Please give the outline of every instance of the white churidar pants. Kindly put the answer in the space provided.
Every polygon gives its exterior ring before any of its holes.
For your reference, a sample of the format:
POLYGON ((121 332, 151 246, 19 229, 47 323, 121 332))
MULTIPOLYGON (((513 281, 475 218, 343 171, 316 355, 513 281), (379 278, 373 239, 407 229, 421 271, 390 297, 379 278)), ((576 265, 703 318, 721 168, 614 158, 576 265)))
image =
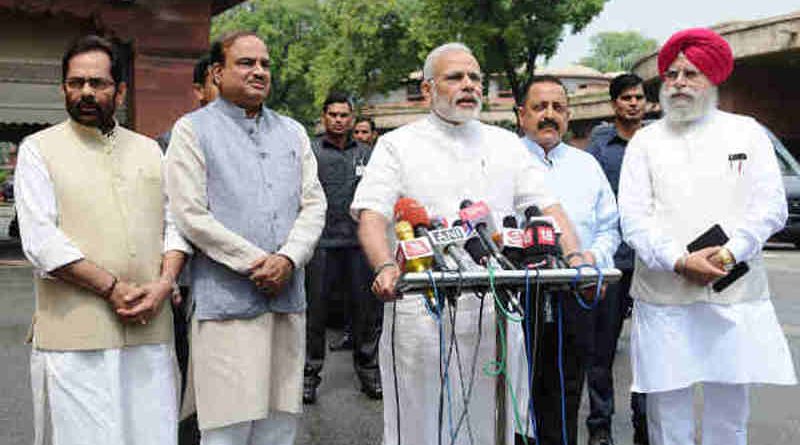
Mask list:
POLYGON ((201 445, 293 445, 296 436, 298 415, 279 411, 272 411, 267 419, 243 422, 224 427, 211 429, 202 431, 201 445))
POLYGON ((177 426, 178 418, 175 361, 172 345, 159 344, 126 347, 117 349, 82 351, 46 351, 34 349, 31 355, 31 378, 34 402, 35 444, 70 445, 98 444, 111 445, 177 445, 177 426))
MULTIPOLYGON (((702 422, 702 445, 747 445, 747 424, 749 416, 749 385, 740 384, 702 383, 704 402, 702 422)), ((652 445, 693 445, 695 441, 695 418, 693 406, 694 385, 686 388, 663 392, 653 392, 647 394, 647 410, 649 437, 652 445)))

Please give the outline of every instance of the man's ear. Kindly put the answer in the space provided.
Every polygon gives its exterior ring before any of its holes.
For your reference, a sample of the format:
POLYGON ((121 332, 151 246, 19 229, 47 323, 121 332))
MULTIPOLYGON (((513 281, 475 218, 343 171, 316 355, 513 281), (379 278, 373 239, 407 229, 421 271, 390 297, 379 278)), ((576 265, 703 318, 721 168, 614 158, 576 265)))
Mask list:
POLYGON ((192 85, 192 89, 193 95, 196 101, 199 102, 203 100, 204 96, 203 91, 203 87, 202 85, 197 83, 193 83, 192 85))
POLYGON ((218 87, 220 83, 223 69, 223 65, 217 62, 212 65, 210 69, 210 75, 211 73, 213 83, 218 87))
POLYGON ((421 91, 423 95, 424 98, 429 101, 431 100, 433 94, 432 90, 434 86, 433 85, 433 81, 429 79, 421 81, 421 91))
POLYGON ((117 108, 123 107, 122 106, 125 101, 126 96, 127 92, 127 85, 125 82, 121 82, 117 85, 114 100, 117 108))

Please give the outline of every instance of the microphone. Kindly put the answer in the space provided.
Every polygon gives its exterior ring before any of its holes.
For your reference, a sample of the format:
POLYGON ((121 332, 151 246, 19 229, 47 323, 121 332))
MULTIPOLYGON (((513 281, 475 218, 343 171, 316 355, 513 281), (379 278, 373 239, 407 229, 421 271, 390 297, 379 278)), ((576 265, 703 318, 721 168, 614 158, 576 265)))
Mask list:
MULTIPOLYGON (((556 269, 556 259, 559 252, 556 232, 551 218, 543 216, 537 206, 530 206, 524 212, 526 219, 524 234, 525 241, 524 262, 529 268, 556 269)), ((555 323, 553 296, 550 292, 544 292, 542 299, 542 310, 545 323, 555 323)))
POLYGON ((516 268, 500 251, 492 238, 492 234, 496 231, 491 213, 487 204, 481 201, 476 204, 467 199, 461 202, 459 215, 463 222, 467 222, 478 234, 479 239, 491 257, 495 259, 500 265, 504 269, 512 270, 516 268))
POLYGON ((504 218, 502 231, 498 235, 499 242, 497 242, 502 254, 507 258, 518 268, 525 268, 524 257, 526 244, 524 231, 518 228, 516 219, 513 215, 509 215, 504 218))
POLYGON ((464 244, 467 239, 465 234, 461 226, 455 224, 450 228, 446 228, 438 221, 431 225, 434 230, 428 232, 429 238, 433 245, 441 249, 446 256, 453 259, 460 271, 476 271, 483 270, 461 246, 464 244))
MULTIPOLYGON (((396 203, 394 207, 394 216, 397 221, 407 221, 413 228, 414 236, 421 237, 427 238, 430 242, 430 236, 428 232, 428 227, 430 224, 430 219, 426 210, 418 201, 412 198, 402 197, 396 203)), ((435 244, 432 248, 433 256, 433 264, 435 270, 445 270, 449 269, 442 252, 435 244)))
MULTIPOLYGON (((464 248, 476 263, 487 266, 491 265, 496 269, 503 268, 498 261, 489 251, 479 237, 473 236, 467 239, 464 248)), ((524 312, 518 300, 510 289, 497 286, 496 290, 498 296, 508 309, 518 313, 523 314, 524 312)), ((462 225, 461 221, 456 221, 453 225, 462 225)))
MULTIPOLYGON (((428 239, 421 237, 414 237, 413 229, 410 223, 406 221, 398 221, 395 225, 395 231, 398 241, 396 255, 396 259, 399 266, 404 272, 423 272, 430 269, 433 263, 433 249, 428 239)), ((425 293, 425 297, 428 299, 431 310, 435 310, 439 305, 432 290, 428 289, 425 293)))
POLYGON ((559 253, 557 241, 557 236, 552 222, 552 218, 540 216, 541 213, 536 206, 530 206, 525 211, 527 221, 525 225, 524 234, 525 249, 524 256, 524 261, 527 267, 542 268, 555 268, 556 264, 555 260, 559 253))
POLYGON ((398 241, 396 258, 401 269, 406 272, 423 272, 431 268, 433 261, 433 249, 427 238, 415 238, 411 224, 406 221, 400 221, 395 224, 395 231, 398 241))

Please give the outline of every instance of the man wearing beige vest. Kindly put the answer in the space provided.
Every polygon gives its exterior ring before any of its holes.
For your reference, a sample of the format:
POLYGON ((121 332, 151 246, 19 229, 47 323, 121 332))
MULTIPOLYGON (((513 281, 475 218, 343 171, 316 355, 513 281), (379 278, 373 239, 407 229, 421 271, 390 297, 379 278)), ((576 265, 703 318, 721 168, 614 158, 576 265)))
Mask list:
POLYGON ((288 445, 294 442, 298 414, 303 410, 301 397, 305 342, 305 305, 303 268, 311 257, 325 221, 326 199, 317 176, 317 164, 306 132, 300 124, 263 106, 270 89, 269 54, 263 41, 253 32, 237 32, 222 36, 211 48, 212 75, 221 95, 214 102, 181 118, 174 127, 167 155, 168 193, 177 224, 196 249, 191 265, 191 285, 195 306, 191 330, 191 356, 199 425, 202 445, 288 445))
POLYGON ((122 104, 125 94, 121 65, 110 42, 91 35, 79 40, 68 49, 62 60, 62 84, 69 120, 26 138, 21 147, 16 178, 17 201, 24 252, 35 267, 36 308, 32 328, 33 347, 31 365, 36 444, 176 444, 177 401, 171 313, 166 302, 174 292, 176 279, 189 247, 171 223, 166 211, 160 150, 156 142, 119 126, 112 117, 116 108, 122 104))
POLYGON ((630 293, 635 299, 631 332, 632 391, 647 393, 647 416, 651 445, 686 445, 695 443, 693 390, 696 385, 703 385, 702 444, 707 445, 746 445, 749 410, 748 388, 752 384, 796 384, 796 377, 786 340, 776 318, 761 250, 767 239, 782 227, 788 214, 781 176, 772 145, 763 128, 752 118, 717 110, 717 86, 729 76, 733 68, 733 56, 727 41, 711 30, 698 28, 678 32, 665 43, 658 56, 658 68, 663 81, 659 98, 666 117, 638 131, 627 146, 621 172, 619 202, 624 239, 636 251, 636 264, 630 293), (747 263, 750 270, 724 289, 719 287, 720 280, 734 275, 739 263, 747 263), (707 240, 706 246, 688 247, 698 238, 707 240), (716 225, 716 236, 700 236, 716 225))

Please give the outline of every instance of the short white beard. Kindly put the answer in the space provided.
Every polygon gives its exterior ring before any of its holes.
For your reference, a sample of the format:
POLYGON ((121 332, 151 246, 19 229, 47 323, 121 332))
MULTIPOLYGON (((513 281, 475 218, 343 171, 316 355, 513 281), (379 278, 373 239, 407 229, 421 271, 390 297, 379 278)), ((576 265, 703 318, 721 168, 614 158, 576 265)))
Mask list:
POLYGON ((680 92, 694 97, 685 105, 682 104, 677 106, 672 104, 670 96, 679 91, 673 87, 667 87, 666 84, 662 84, 659 94, 659 100, 666 119, 672 123, 684 124, 694 122, 709 114, 712 110, 716 109, 718 104, 718 87, 712 86, 700 92, 686 88, 680 92))
POLYGON ((446 98, 439 97, 435 87, 432 90, 431 107, 440 117, 448 121, 462 124, 475 119, 479 118, 482 107, 482 101, 480 97, 476 97, 477 103, 473 109, 464 109, 457 107, 454 103, 450 103, 446 98))

